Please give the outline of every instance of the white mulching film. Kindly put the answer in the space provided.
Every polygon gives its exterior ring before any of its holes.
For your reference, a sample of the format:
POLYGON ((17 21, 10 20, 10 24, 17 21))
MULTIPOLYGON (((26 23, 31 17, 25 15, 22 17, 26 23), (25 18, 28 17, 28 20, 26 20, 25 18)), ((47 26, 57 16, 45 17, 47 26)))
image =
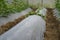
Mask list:
POLYGON ((54 16, 56 16, 56 19, 60 21, 60 12, 56 9, 52 10, 54 11, 54 16))
POLYGON ((23 22, 19 23, 14 27, 2 35, 0 36, 0 40, 44 40, 44 36, 45 28, 45 22, 41 17, 36 15, 31 15, 33 16, 30 16, 22 21, 23 22))

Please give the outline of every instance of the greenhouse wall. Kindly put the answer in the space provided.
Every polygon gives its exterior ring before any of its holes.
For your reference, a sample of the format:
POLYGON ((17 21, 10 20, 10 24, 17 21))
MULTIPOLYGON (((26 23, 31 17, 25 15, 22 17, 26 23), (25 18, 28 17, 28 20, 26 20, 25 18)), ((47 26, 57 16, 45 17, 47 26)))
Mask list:
POLYGON ((39 7, 41 3, 41 0, 28 0, 29 5, 32 6, 39 7))
MULTIPOLYGON (((40 7, 44 7, 55 8, 55 0, 20 0, 22 1, 28 5, 31 6, 40 7)), ((14 0, 8 0, 10 2, 14 0)))
POLYGON ((55 7, 55 0, 28 0, 30 6, 31 5, 42 7, 46 7, 53 8, 55 7))
POLYGON ((53 0, 43 0, 43 5, 44 7, 55 8, 55 2, 57 1, 53 0))

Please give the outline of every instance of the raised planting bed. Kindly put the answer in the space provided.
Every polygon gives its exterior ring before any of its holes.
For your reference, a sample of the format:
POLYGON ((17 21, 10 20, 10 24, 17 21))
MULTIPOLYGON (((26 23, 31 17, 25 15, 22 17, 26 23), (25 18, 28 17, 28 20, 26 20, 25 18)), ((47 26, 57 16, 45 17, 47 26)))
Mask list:
POLYGON ((44 39, 43 35, 44 37, 45 27, 45 22, 43 18, 42 20, 42 17, 35 15, 31 15, 33 16, 30 16, 25 19, 21 22, 16 25, 11 29, 5 33, 0 36, 0 40, 43 40, 44 39))
POLYGON ((25 16, 28 15, 29 12, 33 10, 29 8, 27 10, 23 11, 20 13, 15 14, 6 19, 7 18, 3 18, 6 20, 0 20, 0 25, 1 25, 0 28, 0 35, 7 31, 14 26, 20 22, 27 17, 25 16), (10 19, 9 20, 9 18, 10 18, 10 19), (1 24, 2 23, 2 26, 1 24))
POLYGON ((0 27, 0 35, 4 33, 13 27, 24 19, 28 17, 29 16, 33 15, 37 15, 37 13, 36 12, 32 10, 33 11, 31 11, 25 15, 21 16, 13 21, 7 23, 1 26, 0 27))

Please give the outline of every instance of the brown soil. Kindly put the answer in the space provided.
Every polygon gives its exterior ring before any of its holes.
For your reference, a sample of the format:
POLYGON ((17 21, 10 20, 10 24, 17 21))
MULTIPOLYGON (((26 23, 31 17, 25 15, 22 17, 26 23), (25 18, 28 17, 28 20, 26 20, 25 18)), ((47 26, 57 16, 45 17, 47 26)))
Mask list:
POLYGON ((0 26, 0 35, 4 33, 10 29, 18 23, 22 21, 25 17, 26 16, 23 16, 19 17, 20 18, 13 20, 15 21, 9 22, 7 24, 0 26))
POLYGON ((55 16, 53 16, 53 11, 52 10, 54 9, 48 8, 47 7, 48 12, 47 10, 46 19, 46 29, 45 36, 45 40, 60 40, 59 37, 60 39, 60 31, 58 30, 60 30, 59 26, 60 28, 60 23, 58 20, 57 21, 55 16))

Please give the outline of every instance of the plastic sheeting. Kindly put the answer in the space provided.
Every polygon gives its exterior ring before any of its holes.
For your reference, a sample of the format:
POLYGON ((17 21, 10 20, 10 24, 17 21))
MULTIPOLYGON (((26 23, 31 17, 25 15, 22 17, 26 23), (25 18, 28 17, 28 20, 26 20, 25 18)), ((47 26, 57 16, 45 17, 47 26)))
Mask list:
POLYGON ((19 23, 11 29, 2 35, 0 36, 0 40, 43 40, 44 38, 45 26, 45 22, 41 17, 36 15, 31 15, 33 16, 30 16, 22 21, 23 22, 19 23))
POLYGON ((56 9, 54 9, 53 12, 54 12, 54 16, 56 16, 59 21, 60 19, 60 12, 56 9))
POLYGON ((43 0, 43 7, 50 8, 55 8, 56 2, 56 0, 43 0))

